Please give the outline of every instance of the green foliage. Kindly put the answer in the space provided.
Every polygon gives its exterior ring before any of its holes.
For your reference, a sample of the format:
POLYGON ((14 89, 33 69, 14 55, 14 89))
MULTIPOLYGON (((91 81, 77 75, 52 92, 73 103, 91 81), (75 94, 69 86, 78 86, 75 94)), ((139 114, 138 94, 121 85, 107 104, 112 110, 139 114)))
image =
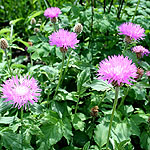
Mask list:
MULTIPOLYGON (((22 112, 10 104, 5 102, 3 98, 0 98, 0 149, 15 150, 23 149, 28 150, 96 150, 105 149, 112 106, 115 96, 114 87, 106 81, 97 79, 98 63, 111 55, 115 55, 122 54, 129 57, 136 66, 144 70, 143 76, 131 85, 123 85, 120 88, 118 103, 113 121, 109 147, 112 150, 131 150, 135 149, 150 150, 150 89, 150 80, 146 73, 150 68, 149 56, 145 56, 140 59, 132 51, 133 46, 141 45, 150 50, 150 2, 145 0, 141 1, 135 13, 138 0, 123 1, 117 0, 113 1, 105 0, 93 1, 93 3, 88 0, 72 1, 60 0, 62 1, 46 0, 48 6, 59 7, 62 12, 59 16, 55 25, 43 15, 46 8, 45 1, 35 0, 17 1, 19 0, 2 0, 0 3, 0 25, 0 38, 6 38, 9 46, 7 50, 10 65, 14 76, 29 75, 37 80, 42 91, 39 101, 24 111, 23 124, 20 117, 22 112), (63 28, 72 32, 76 23, 81 23, 83 26, 83 31, 77 37, 80 41, 76 49, 69 48, 65 55, 62 80, 55 98, 54 94, 59 80, 59 76, 62 63, 62 53, 59 47, 49 45, 49 36, 56 30, 63 28), (138 24, 145 29, 145 39, 125 45, 124 36, 118 34, 118 26, 125 22, 132 22, 138 24), (31 18, 36 18, 36 24, 30 25, 31 18), (100 109, 93 110, 96 105, 100 109), (118 105, 124 100, 121 106, 118 105), (39 31, 35 32, 36 27, 39 31), (78 110, 76 113, 76 106, 78 110)), ((11 78, 8 67, 4 50, 0 49, 0 84, 2 85, 7 79, 11 78)), ((0 86, 0 91, 2 94, 2 86, 0 86)))

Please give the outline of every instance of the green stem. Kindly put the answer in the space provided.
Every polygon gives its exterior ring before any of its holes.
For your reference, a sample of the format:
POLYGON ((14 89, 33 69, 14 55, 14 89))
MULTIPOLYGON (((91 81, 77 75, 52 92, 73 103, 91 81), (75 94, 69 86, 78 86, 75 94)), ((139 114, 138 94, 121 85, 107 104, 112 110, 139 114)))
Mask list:
POLYGON ((69 56, 65 70, 62 78, 61 83, 62 83, 68 70, 68 67, 71 56, 71 54, 72 50, 69 55, 69 56))
POLYGON ((13 31, 13 24, 11 22, 11 27, 10 40, 10 48, 9 46, 10 52, 10 63, 11 65, 12 57, 12 48, 11 47, 12 43, 13 31))
POLYGON ((63 69, 64 65, 65 53, 62 53, 63 57, 62 58, 62 67, 61 67, 59 79, 58 84, 56 88, 56 89, 53 99, 54 99, 57 93, 58 89, 59 88, 62 77, 63 69))
POLYGON ((21 138, 22 142, 21 140, 22 146, 22 150, 23 150, 23 107, 21 107, 21 138))
POLYGON ((108 134, 107 139, 106 150, 108 150, 109 143, 109 139, 111 131, 112 123, 114 116, 114 112, 115 112, 118 100, 119 88, 120 87, 116 87, 115 92, 115 100, 114 101, 112 113, 109 126, 108 134))
POLYGON ((139 5, 140 4, 140 0, 138 0, 138 1, 135 11, 134 15, 131 22, 133 22, 134 19, 139 5))
POLYGON ((98 104, 99 107, 100 105, 101 104, 103 100, 106 95, 106 91, 107 92, 106 90, 103 95, 98 104))
POLYGON ((9 72, 12 77, 12 74, 9 62, 8 57, 6 50, 7 49, 4 50, 7 61, 8 67, 9 72))
POLYGON ((78 100, 76 104, 75 111, 75 115, 77 112, 77 111, 79 103, 80 97, 80 93, 79 91, 78 100))
POLYGON ((120 108, 124 103, 124 101, 126 97, 128 94, 129 90, 129 86, 128 85, 127 90, 125 94, 122 98, 120 103, 117 109, 119 110, 120 108))

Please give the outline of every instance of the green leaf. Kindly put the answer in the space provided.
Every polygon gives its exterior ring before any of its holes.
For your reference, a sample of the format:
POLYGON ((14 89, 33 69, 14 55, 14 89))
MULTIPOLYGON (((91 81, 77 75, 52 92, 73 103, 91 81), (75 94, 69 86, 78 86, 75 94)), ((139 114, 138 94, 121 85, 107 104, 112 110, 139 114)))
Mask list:
POLYGON ((6 131, 2 131, 0 132, 1 138, 1 143, 4 147, 8 149, 19 150, 22 148, 21 143, 21 136, 12 132, 11 130, 7 130, 6 128, 6 131))
POLYGON ((44 11, 35 11, 33 12, 32 12, 31 16, 30 14, 27 21, 28 23, 31 19, 40 15, 43 14, 44 11))
POLYGON ((86 90, 85 87, 83 87, 84 84, 90 81, 90 69, 88 68, 82 71, 82 72, 77 75, 77 90, 78 94, 81 94, 86 90))
POLYGON ((82 122, 86 119, 85 118, 84 114, 78 113, 74 114, 71 116, 71 118, 73 126, 75 129, 76 130, 84 131, 85 123, 86 122, 82 122))
POLYGON ((17 18, 19 19, 12 20, 11 23, 12 24, 14 25, 21 20, 25 19, 23 18, 17 18))
POLYGON ((127 124, 123 122, 124 123, 118 123, 116 127, 113 131, 112 134, 112 138, 118 142, 118 143, 123 141, 131 139, 130 138, 131 132, 128 125, 127 124))
POLYGON ((15 45, 10 46, 11 48, 18 49, 24 51, 26 51, 24 49, 15 45))
POLYGON ((60 123, 58 122, 55 124, 44 124, 41 128, 42 131, 44 136, 40 138, 38 142, 40 143, 40 148, 38 149, 44 148, 44 150, 47 149, 45 150, 49 149, 49 147, 55 144, 62 138, 63 134, 60 123))
POLYGON ((98 124, 100 125, 97 125, 95 130, 94 133, 94 139, 98 146, 99 144, 99 147, 101 147, 107 143, 108 128, 108 127, 103 124, 98 124))
POLYGON ((15 117, 0 117, 0 124, 8 124, 12 123, 15 119, 15 117))
MULTIPOLYGON (((16 39, 15 41, 18 41, 25 45, 27 47, 31 46, 29 44, 29 43, 24 41, 20 39, 16 39)), ((14 41, 13 40, 13 42, 14 42, 14 41)))
POLYGON ((94 90, 99 91, 103 91, 107 90, 107 91, 111 89, 113 87, 110 83, 109 85, 107 81, 95 79, 96 80, 93 80, 91 84, 86 84, 86 86, 90 87, 94 90))
POLYGON ((25 65, 21 64, 13 64, 10 66, 14 69, 17 68, 21 68, 26 69, 27 67, 25 65))
POLYGON ((10 29, 5 28, 0 30, 0 35, 4 34, 5 33, 10 32, 10 29))
POLYGON ((125 56, 129 56, 127 57, 132 60, 132 62, 136 64, 138 67, 138 60, 136 54, 128 50, 124 50, 126 51, 123 51, 123 55, 125 56))

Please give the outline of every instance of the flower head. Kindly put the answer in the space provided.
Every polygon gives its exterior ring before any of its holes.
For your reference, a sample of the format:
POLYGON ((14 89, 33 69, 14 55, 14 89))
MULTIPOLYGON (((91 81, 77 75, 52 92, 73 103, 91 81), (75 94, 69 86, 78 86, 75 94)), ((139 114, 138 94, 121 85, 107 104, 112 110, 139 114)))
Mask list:
POLYGON ((6 80, 2 86, 2 94, 4 95, 1 97, 5 99, 4 102, 9 102, 19 109, 23 106, 24 107, 25 105, 25 110, 27 105, 29 106, 29 101, 32 105, 34 102, 38 102, 38 97, 36 96, 40 96, 41 89, 38 87, 38 83, 37 82, 33 77, 31 78, 28 76, 18 78, 18 76, 15 77, 17 78, 13 77, 10 79, 6 80))
POLYGON ((120 86, 122 82, 123 83, 126 83, 131 85, 132 84, 128 81, 130 80, 135 82, 136 81, 130 78, 134 78, 138 75, 136 74, 137 70, 137 66, 136 68, 135 64, 132 64, 132 60, 129 60, 128 57, 124 57, 123 55, 120 56, 119 54, 118 56, 114 55, 115 56, 109 56, 108 59, 106 59, 100 62, 99 65, 98 75, 97 73, 98 77, 99 75, 98 79, 108 80, 108 83, 114 83, 120 86))
POLYGON ((76 46, 77 48, 77 45, 76 44, 80 41, 78 40, 77 39, 77 34, 73 32, 67 32, 69 31, 62 29, 58 29, 60 30, 51 34, 53 35, 49 36, 50 41, 49 42, 51 46, 56 45, 58 47, 62 47, 66 49, 68 49, 68 47, 75 49, 76 46))
POLYGON ((144 39, 142 38, 146 35, 144 34, 145 30, 144 29, 139 26, 141 25, 134 24, 130 22, 126 23, 124 23, 119 26, 119 32, 122 32, 118 34, 122 35, 123 34, 131 38, 131 40, 133 39, 136 40, 144 39))
POLYGON ((149 50, 145 48, 142 46, 135 46, 135 48, 134 46, 132 50, 134 50, 132 51, 136 53, 138 58, 140 58, 144 56, 144 55, 148 56, 150 54, 149 50))
POLYGON ((48 18, 52 18, 50 19, 57 17, 58 17, 58 15, 62 13, 60 9, 57 7, 50 7, 52 8, 47 8, 44 13, 44 16, 48 18))

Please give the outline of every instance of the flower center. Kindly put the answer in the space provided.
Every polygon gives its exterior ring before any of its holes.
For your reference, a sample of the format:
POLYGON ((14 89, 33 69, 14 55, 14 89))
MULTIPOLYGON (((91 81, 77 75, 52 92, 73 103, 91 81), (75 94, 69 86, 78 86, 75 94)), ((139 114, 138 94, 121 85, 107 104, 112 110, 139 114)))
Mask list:
POLYGON ((16 92, 19 96, 23 96, 27 94, 29 90, 26 86, 17 86, 16 88, 16 92))

